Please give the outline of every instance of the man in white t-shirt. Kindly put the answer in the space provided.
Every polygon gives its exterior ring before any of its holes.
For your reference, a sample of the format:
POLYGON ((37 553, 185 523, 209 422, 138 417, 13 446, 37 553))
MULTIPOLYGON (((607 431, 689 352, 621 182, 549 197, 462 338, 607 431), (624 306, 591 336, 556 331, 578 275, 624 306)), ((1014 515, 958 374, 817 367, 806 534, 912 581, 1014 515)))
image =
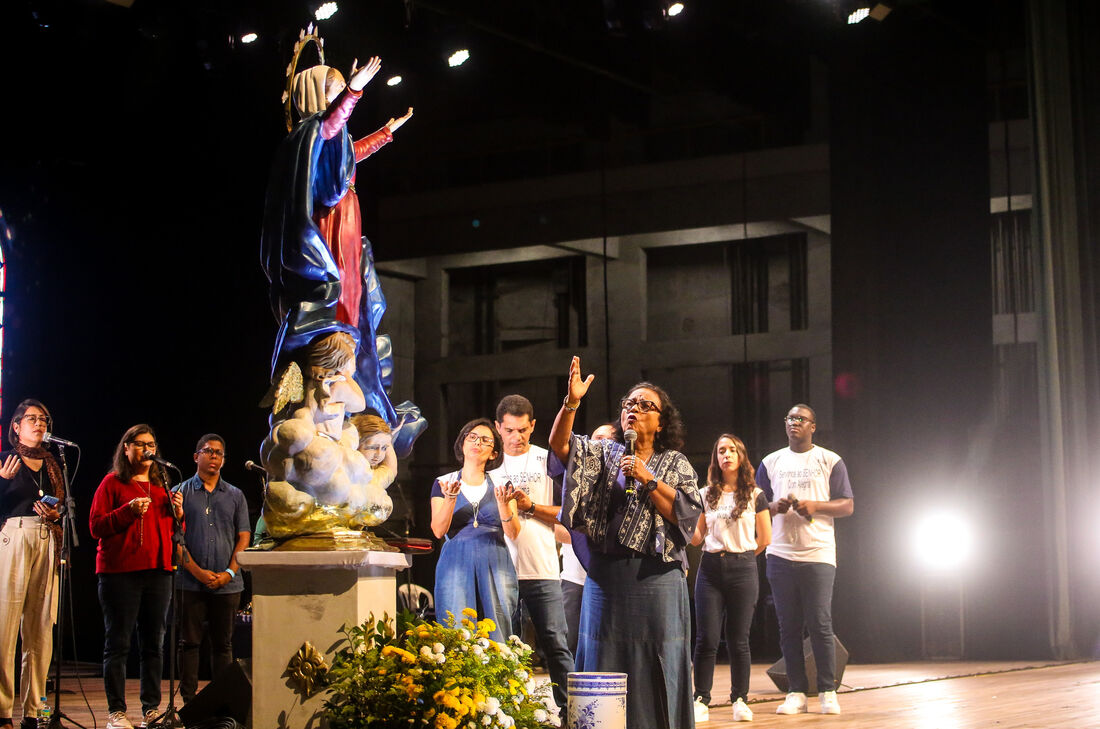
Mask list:
POLYGON ((767 549, 767 574, 779 623, 780 643, 789 683, 789 692, 777 711, 778 715, 806 713, 808 684, 803 649, 803 627, 808 628, 817 671, 817 684, 822 714, 840 714, 835 688, 835 648, 831 615, 831 605, 836 566, 834 519, 851 515, 855 506, 845 464, 837 454, 813 444, 812 439, 816 430, 815 413, 808 405, 799 404, 792 407, 784 419, 789 446, 766 456, 759 465, 756 480, 768 499, 773 519, 772 540, 767 549))
MULTIPOLYGON (((555 702, 562 709, 566 707, 568 673, 574 670, 574 661, 567 644, 568 631, 564 609, 554 528, 560 506, 560 494, 555 493, 552 480, 547 473, 547 450, 529 443, 535 424, 533 405, 522 395, 508 395, 498 403, 495 425, 503 441, 504 453, 502 465, 490 473, 493 483, 499 485, 510 482, 516 490, 517 505, 526 522, 516 539, 504 538, 514 563, 519 586, 520 601, 526 606, 535 627, 537 644, 543 655, 552 681, 555 702)), ((521 627, 515 624, 514 629, 517 633, 521 627)))

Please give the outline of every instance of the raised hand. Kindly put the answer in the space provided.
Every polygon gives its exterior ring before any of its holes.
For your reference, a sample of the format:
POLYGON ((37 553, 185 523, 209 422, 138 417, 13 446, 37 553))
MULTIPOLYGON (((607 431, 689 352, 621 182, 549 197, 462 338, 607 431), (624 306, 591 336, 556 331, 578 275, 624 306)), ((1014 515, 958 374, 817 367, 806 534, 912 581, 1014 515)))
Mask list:
POLYGON ((413 108, 409 107, 405 115, 399 118, 391 118, 385 125, 391 134, 401 127, 406 122, 413 116, 413 108))
POLYGON ((594 379, 594 374, 589 374, 586 378, 582 380, 581 375, 581 364, 578 356, 574 356, 571 361, 568 378, 567 395, 567 400, 573 403, 579 403, 587 392, 594 379))
POLYGON ((445 498, 455 500, 461 489, 461 483, 459 479, 454 480, 449 482, 441 482, 440 484, 441 490, 445 498))
POLYGON ((366 65, 357 69, 358 58, 353 62, 348 84, 353 90, 358 91, 362 90, 373 78, 381 68, 381 61, 379 57, 375 56, 370 58, 366 65))

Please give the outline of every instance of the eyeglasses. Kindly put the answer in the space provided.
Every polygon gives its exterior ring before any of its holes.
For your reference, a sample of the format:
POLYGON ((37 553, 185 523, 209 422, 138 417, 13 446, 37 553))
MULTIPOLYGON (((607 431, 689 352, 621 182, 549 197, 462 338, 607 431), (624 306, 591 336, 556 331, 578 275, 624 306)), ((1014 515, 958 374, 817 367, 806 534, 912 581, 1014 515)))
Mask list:
POLYGON ((50 417, 45 415, 27 414, 20 418, 33 426, 40 422, 44 424, 47 429, 50 427, 51 421, 50 417))
POLYGON ((627 398, 623 398, 620 403, 622 411, 629 411, 636 408, 643 413, 656 412, 660 414, 661 410, 657 403, 644 399, 640 398, 636 400, 627 398))
POLYGON ((212 458, 214 457, 221 458, 225 458, 225 452, 222 450, 217 450, 210 447, 204 447, 197 452, 212 458))
POLYGON ((811 419, 801 416, 793 416, 789 415, 784 418, 785 422, 792 425, 796 424, 811 423, 816 422, 811 419))
POLYGON ((155 450, 157 446, 156 441, 140 441, 134 440, 129 443, 144 450, 147 449, 155 450))
POLYGON ((465 438, 466 442, 473 444, 485 446, 490 446, 494 445, 494 438, 490 436, 479 436, 476 434, 471 432, 465 438))

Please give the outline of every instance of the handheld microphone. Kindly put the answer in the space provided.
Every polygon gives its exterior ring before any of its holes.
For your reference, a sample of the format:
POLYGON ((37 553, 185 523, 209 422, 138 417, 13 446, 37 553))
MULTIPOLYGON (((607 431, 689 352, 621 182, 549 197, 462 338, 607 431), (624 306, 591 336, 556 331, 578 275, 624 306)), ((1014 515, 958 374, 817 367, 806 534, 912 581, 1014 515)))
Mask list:
POLYGON ((143 457, 146 460, 151 460, 164 467, 175 470, 179 470, 175 465, 166 459, 150 451, 145 451, 143 457))
MULTIPOLYGON (((630 456, 634 456, 635 452, 635 445, 637 438, 637 432, 629 427, 623 434, 625 450, 626 455, 630 456)), ((634 494, 636 481, 632 475, 628 475, 625 480, 625 490, 628 495, 634 494)))
POLYGON ((43 437, 43 442, 48 443, 54 443, 63 447, 74 447, 79 448, 78 444, 74 442, 58 437, 49 432, 46 432, 43 437))
POLYGON ((249 460, 244 463, 246 469, 258 472, 266 477, 267 473, 266 469, 251 460, 249 460))

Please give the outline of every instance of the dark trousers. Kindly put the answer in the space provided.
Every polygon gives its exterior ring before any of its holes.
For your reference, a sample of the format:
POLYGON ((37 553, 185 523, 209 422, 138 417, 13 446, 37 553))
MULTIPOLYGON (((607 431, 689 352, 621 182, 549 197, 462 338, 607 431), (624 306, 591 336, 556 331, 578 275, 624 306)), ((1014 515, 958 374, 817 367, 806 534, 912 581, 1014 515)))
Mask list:
POLYGON ((172 585, 172 574, 161 570, 144 570, 140 571, 99 575, 98 593, 104 619, 105 637, 103 659, 104 683, 109 712, 126 711, 125 684, 131 637, 136 624, 140 654, 140 699, 143 712, 160 707, 161 691, 163 643, 172 585))
POLYGON ((520 580, 518 582, 520 599, 529 613, 536 632, 536 643, 546 662, 547 670, 553 683, 553 694, 555 702, 564 710, 567 703, 567 673, 574 671, 574 657, 567 644, 568 629, 563 604, 560 580, 520 580))
POLYGON ((583 584, 579 584, 563 579, 561 585, 564 609, 568 631, 567 645, 571 654, 575 657, 577 651, 580 617, 584 586, 583 584))
POLYGON ((184 702, 188 702, 195 697, 198 681, 200 650, 204 635, 209 637, 211 649, 211 675, 215 676, 233 661, 233 649, 232 640, 236 614, 241 596, 241 592, 219 593, 204 591, 181 590, 179 603, 180 625, 179 652, 179 688, 184 702))
POLYGON ((709 706, 717 651, 724 624, 731 675, 731 702, 747 697, 751 667, 749 633, 759 590, 758 572, 755 554, 750 551, 742 554, 703 552, 695 586, 695 598, 697 633, 694 655, 694 674, 695 696, 709 706))
POLYGON ((791 692, 806 693, 808 688, 803 647, 803 629, 808 629, 817 671, 817 692, 835 691, 835 646, 831 615, 831 605, 836 568, 826 563, 800 562, 769 556, 767 560, 767 574, 773 597, 779 625, 780 645, 785 664, 791 692))

